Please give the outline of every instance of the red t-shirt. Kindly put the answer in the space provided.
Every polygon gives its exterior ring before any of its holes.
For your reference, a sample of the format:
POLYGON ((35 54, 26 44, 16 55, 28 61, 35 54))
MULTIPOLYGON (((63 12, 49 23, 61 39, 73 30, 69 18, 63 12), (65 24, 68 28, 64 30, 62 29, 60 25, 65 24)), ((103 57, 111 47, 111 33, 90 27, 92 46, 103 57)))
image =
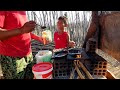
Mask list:
POLYGON ((55 49, 66 48, 67 46, 67 41, 68 33, 66 32, 61 33, 63 34, 58 34, 58 32, 55 32, 54 35, 54 37, 55 49))
MULTIPOLYGON (((27 34, 18 35, 5 40, 0 41, 0 54, 3 55, 15 57, 23 57, 27 55, 31 52, 31 43, 30 45, 31 38, 30 33, 25 33, 27 34)), ((26 12, 24 11, 0 11, 0 28, 9 30, 13 29, 18 28, 24 25, 24 23, 28 21, 26 14, 26 12)))

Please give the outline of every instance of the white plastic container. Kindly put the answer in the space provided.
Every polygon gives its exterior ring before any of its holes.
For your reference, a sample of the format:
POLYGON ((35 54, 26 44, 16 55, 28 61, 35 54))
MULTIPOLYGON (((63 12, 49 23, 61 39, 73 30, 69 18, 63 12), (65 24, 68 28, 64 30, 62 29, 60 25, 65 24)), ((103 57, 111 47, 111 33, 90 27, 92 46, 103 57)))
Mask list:
POLYGON ((52 52, 53 51, 45 50, 41 50, 35 55, 36 61, 36 63, 43 62, 51 62, 52 52))

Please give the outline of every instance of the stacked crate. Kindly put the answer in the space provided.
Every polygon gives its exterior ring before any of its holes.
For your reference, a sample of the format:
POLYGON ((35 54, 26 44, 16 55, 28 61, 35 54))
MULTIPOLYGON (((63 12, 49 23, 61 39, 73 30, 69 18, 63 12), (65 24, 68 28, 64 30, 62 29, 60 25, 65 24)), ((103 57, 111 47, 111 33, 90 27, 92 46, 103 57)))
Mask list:
POLYGON ((70 49, 66 52, 68 52, 66 56, 57 58, 54 58, 53 63, 53 78, 56 79, 69 79, 70 78, 70 74, 73 69, 74 66, 73 65, 74 63, 73 62, 76 57, 77 56, 73 54, 81 55, 81 51, 80 53, 81 50, 78 48, 75 49, 70 49), (72 57, 71 55, 72 53, 72 57))
POLYGON ((59 59, 54 59, 53 62, 53 78, 56 79, 69 79, 71 71, 72 71, 73 63, 72 61, 66 61, 66 59, 64 58, 57 58, 59 59))

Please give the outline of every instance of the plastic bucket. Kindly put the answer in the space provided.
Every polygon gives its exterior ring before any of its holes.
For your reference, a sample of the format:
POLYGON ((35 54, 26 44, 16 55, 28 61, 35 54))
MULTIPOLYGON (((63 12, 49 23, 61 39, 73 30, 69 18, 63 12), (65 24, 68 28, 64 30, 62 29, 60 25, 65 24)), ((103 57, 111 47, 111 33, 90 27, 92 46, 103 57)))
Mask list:
POLYGON ((36 64, 32 67, 32 71, 34 75, 34 79, 52 79, 52 75, 53 67, 51 63, 47 62, 42 62, 37 64, 36 64))
POLYGON ((42 50, 40 51, 35 55, 36 61, 36 63, 45 62, 51 62, 52 52, 53 51, 46 50, 42 50))

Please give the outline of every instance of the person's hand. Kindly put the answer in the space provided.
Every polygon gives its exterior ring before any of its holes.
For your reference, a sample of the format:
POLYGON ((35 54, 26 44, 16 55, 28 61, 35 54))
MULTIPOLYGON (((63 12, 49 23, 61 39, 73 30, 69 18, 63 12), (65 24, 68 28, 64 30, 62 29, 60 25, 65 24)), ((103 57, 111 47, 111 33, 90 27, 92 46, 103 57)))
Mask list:
POLYGON ((42 39, 42 43, 45 45, 50 43, 51 41, 45 37, 41 37, 42 39))
POLYGON ((30 22, 26 22, 20 29, 21 33, 23 34, 24 33, 28 33, 34 30, 35 26, 36 26, 36 22, 34 21, 28 21, 30 22))
POLYGON ((75 43, 74 41, 70 41, 69 43, 69 47, 74 48, 76 44, 75 43))
POLYGON ((47 39, 46 40, 46 44, 49 44, 51 41, 47 39))

